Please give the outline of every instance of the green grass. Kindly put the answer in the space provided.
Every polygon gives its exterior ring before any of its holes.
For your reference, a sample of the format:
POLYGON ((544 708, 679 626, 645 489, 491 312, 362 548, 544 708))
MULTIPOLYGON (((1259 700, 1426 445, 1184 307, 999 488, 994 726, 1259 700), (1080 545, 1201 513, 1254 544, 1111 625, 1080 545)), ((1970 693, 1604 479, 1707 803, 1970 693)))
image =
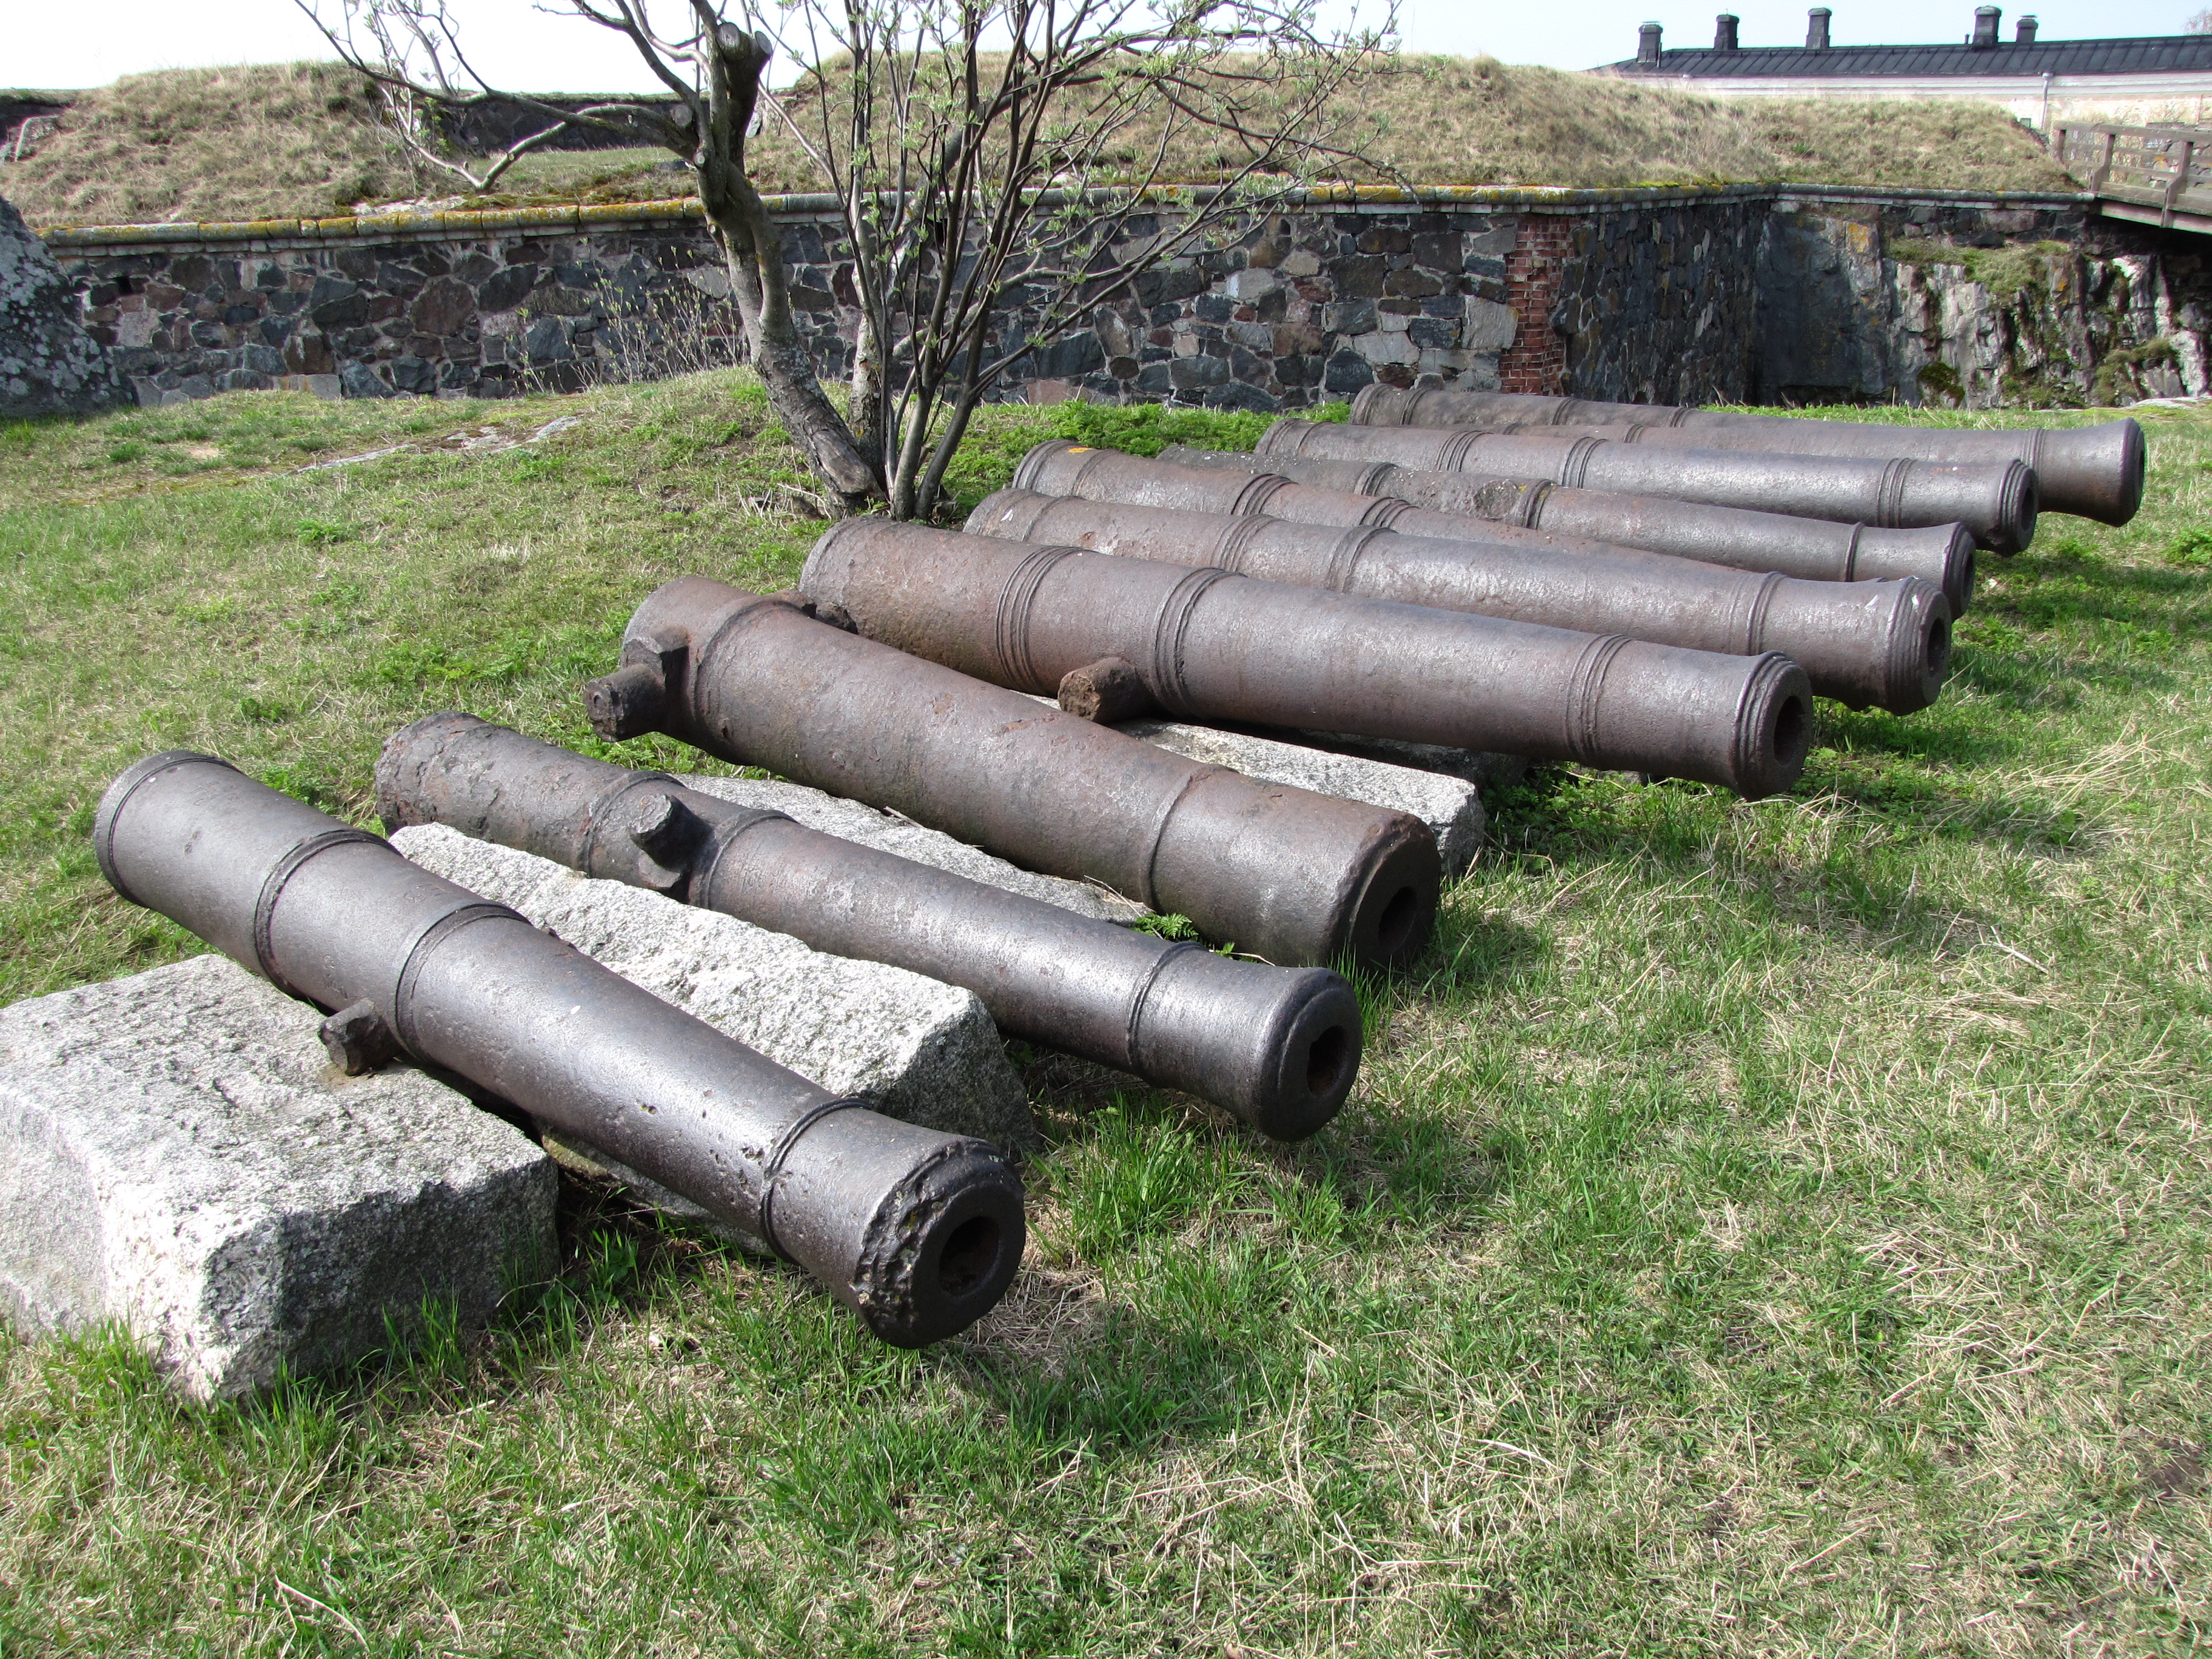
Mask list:
MULTIPOLYGON (((1793 794, 1763 803, 1555 768, 1497 802, 1493 846, 1449 896, 1434 948, 1410 973, 1364 985, 1371 1053, 1346 1114, 1309 1144, 1273 1146, 1197 1106, 1027 1054, 1048 1150, 1030 1166, 1033 1249, 1006 1308, 969 1334, 919 1355, 887 1351, 789 1272, 703 1245, 571 1189, 563 1280, 488 1334, 438 1331, 414 1352, 214 1411, 179 1406, 127 1347, 99 1339, 0 1346, 0 1653, 613 1654, 2151 1655, 2212 1646, 2212 1506, 2206 1497, 2212 961, 2212 421, 2148 410, 2154 477, 2144 514, 2123 531, 2052 518, 2029 554, 1995 566, 1940 706, 1906 720, 1822 705, 1818 751, 1793 794)), ((105 779, 147 748, 204 746, 343 813, 361 813, 379 740, 409 714, 450 703, 582 744, 575 680, 606 664, 627 610, 657 580, 694 568, 766 586, 787 580, 815 529, 776 507, 801 474, 750 386, 722 376, 526 405, 320 404, 273 393, 0 434, 0 1000, 169 960, 191 942, 104 892, 83 835, 105 779), (531 448, 464 455, 434 441, 493 422, 523 434, 560 410, 583 423, 531 448), (407 440, 423 447, 334 471, 292 468, 407 440)), ((1067 408, 987 410, 958 481, 971 501, 1042 434, 1237 441, 1241 428, 1067 408)))

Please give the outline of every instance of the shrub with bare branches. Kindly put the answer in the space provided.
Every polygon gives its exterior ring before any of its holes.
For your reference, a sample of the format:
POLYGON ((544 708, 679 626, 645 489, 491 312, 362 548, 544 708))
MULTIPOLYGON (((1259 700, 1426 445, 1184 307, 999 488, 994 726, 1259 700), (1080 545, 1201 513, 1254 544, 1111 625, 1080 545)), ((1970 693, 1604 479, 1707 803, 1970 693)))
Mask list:
POLYGON ((1323 27, 1314 0, 689 0, 675 28, 655 22, 648 0, 564 0, 571 12, 625 37, 673 98, 570 107, 494 89, 470 61, 441 0, 299 0, 346 60, 383 88, 394 127, 420 158, 487 188, 517 159, 581 126, 659 144, 690 164, 722 251, 752 361, 777 411, 833 495, 849 509, 881 498, 898 517, 928 515, 973 411, 1028 347, 993 327, 1012 300, 1043 304, 1030 338, 1066 327, 1147 270, 1204 246, 1231 223, 1349 168, 1368 135, 1348 88, 1389 61, 1390 13, 1379 28, 1323 27), (793 311, 781 239, 747 166, 747 143, 765 120, 782 124, 830 183, 845 221, 858 321, 849 417, 825 396, 793 311), (546 123, 478 167, 447 152, 427 112, 461 111, 496 98, 533 112, 546 123), (764 71, 780 51, 802 70, 788 91, 769 88, 764 71))

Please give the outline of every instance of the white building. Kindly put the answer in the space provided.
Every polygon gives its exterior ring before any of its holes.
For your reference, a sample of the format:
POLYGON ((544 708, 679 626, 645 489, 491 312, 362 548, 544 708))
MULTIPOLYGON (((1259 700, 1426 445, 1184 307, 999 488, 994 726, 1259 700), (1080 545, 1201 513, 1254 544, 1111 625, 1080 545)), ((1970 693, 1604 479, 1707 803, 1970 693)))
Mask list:
POLYGON ((1831 40, 1831 9, 1813 8, 1803 46, 1741 46, 1736 15, 1721 14, 1711 47, 1663 49, 1661 23, 1643 24, 1637 56, 1589 72, 1668 83, 1709 94, 1921 99, 1956 96, 1996 102, 2043 131, 2054 122, 2199 125, 2212 112, 2212 33, 2059 41, 2039 40, 2033 15, 2019 18, 2014 40, 1999 39, 2000 9, 1986 4, 1975 9, 1973 32, 1959 45, 1836 46, 1831 40))

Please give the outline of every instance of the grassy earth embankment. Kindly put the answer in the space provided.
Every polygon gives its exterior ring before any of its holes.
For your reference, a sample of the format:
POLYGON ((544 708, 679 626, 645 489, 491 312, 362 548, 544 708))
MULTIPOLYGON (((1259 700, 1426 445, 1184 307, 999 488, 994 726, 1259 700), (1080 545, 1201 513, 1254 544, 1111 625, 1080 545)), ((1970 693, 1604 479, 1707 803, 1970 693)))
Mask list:
MULTIPOLYGON (((2075 190, 2033 133, 1996 107, 1961 101, 1863 103, 1833 100, 1718 100, 1633 82, 1473 58, 1408 56, 1358 89, 1359 131, 1348 141, 1376 163, 1349 176, 1427 184, 1577 185, 1764 181, 1988 190, 2075 190)), ((277 64, 178 70, 130 77, 82 94, 54 136, 0 176, 0 187, 34 227, 331 216, 365 203, 426 198, 470 206, 662 198, 690 193, 690 175, 666 172, 667 152, 646 149, 526 155, 488 195, 472 195, 463 180, 413 162, 375 124, 358 80, 331 64, 277 64)), ((787 130, 771 122, 749 148, 756 183, 765 191, 816 191, 826 186, 787 130)), ((1194 137, 1170 156, 1169 176, 1196 181, 1217 177, 1222 158, 1194 137)), ((1151 154, 1140 131, 1127 144, 1131 163, 1151 154)))
MULTIPOLYGON (((2031 553, 1993 566, 1942 704, 1910 720, 1821 706, 1817 750, 1798 789, 1769 802, 1551 768, 1495 805, 1494 844, 1450 895, 1433 950, 1406 975, 1364 986, 1374 1038, 1362 1086, 1340 1121, 1299 1147, 1267 1145, 1199 1107, 1028 1056, 1049 1150, 1031 1166, 1032 1254, 1007 1307, 966 1336, 919 1355, 886 1351, 787 1270, 710 1249, 575 1194, 563 1281, 490 1331, 212 1412, 177 1406, 126 1348, 98 1341, 0 1346, 0 1650, 7 1653, 897 1654, 2183 1654, 2212 1643, 2207 1389, 2212 978, 2212 420, 2148 410, 2154 473, 2144 514, 2123 531, 2052 518, 2031 553)), ((149 748, 202 746, 345 814, 362 812, 378 742, 398 720, 453 703, 580 744, 575 681, 605 665, 627 611, 654 581, 691 569, 769 586, 787 581, 816 528, 775 508, 803 473, 743 380, 726 375, 522 404, 324 404, 270 392, 0 435, 0 1001, 168 959, 195 946, 101 887, 83 833, 105 779, 149 748), (491 423, 522 436, 560 413, 580 426, 496 454, 439 442, 491 423), (296 467, 404 441, 418 447, 338 470, 296 467)), ((1067 409, 988 410, 963 463, 970 499, 1039 435, 1141 435, 1159 415, 1067 409)), ((1255 425, 1191 416, 1182 432, 1249 441, 1255 425)))

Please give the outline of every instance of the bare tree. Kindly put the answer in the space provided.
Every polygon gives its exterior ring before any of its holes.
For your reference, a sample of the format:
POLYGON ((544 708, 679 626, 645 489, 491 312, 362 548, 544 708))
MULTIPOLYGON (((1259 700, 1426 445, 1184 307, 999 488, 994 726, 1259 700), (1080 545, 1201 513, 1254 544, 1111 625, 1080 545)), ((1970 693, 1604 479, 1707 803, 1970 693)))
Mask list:
POLYGON ((349 64, 376 82, 416 153, 485 188, 523 154, 577 126, 628 134, 665 147, 690 163, 723 253, 751 354, 774 406, 837 501, 848 510, 883 497, 896 517, 928 516, 974 410, 1031 347, 1085 321, 1146 270, 1219 239, 1233 222, 1292 198, 1324 172, 1355 163, 1364 121, 1345 94, 1385 57, 1389 27, 1323 29, 1313 0, 685 0, 681 32, 658 32, 642 0, 563 0, 573 13, 626 37, 669 94, 574 109, 491 88, 467 59, 441 0, 343 0, 329 19, 300 0, 349 64), (748 167, 748 142, 766 120, 781 122, 837 197, 850 248, 857 323, 849 420, 825 396, 793 312, 781 237, 748 167), (496 102, 536 113, 548 123, 474 172, 443 152, 422 111, 461 112, 496 102), (778 49, 803 66, 796 83, 779 94, 763 78, 778 49))

